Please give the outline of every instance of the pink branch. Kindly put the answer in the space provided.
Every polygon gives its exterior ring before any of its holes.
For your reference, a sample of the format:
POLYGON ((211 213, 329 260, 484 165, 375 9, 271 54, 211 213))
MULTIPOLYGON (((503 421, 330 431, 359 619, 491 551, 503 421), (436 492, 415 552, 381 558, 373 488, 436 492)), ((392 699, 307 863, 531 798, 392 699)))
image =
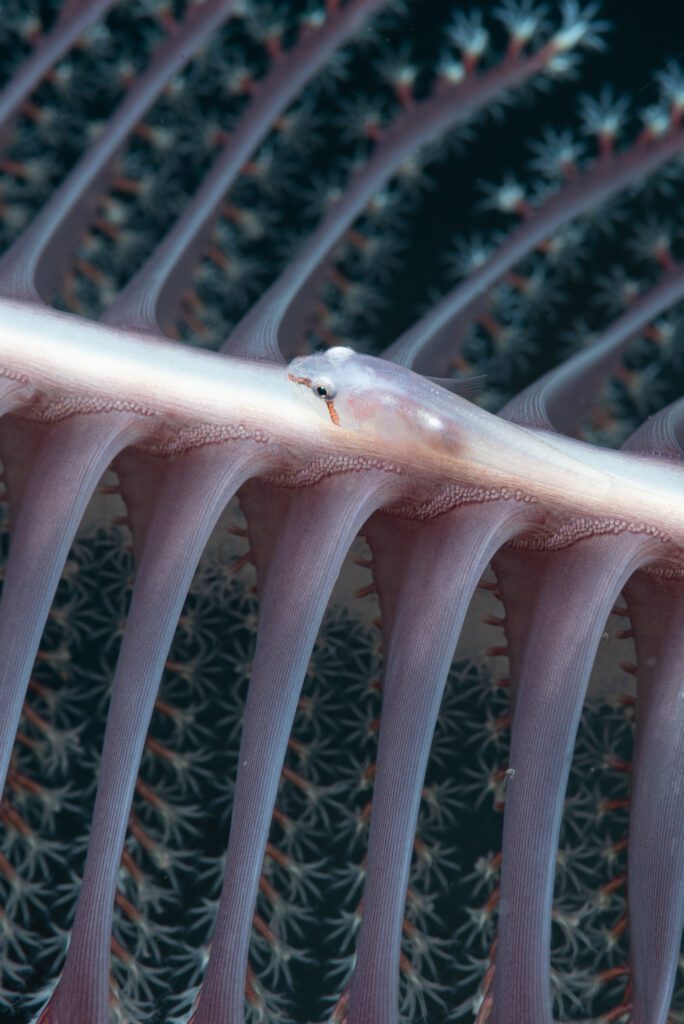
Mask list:
POLYGON ((94 0, 79 5, 67 4, 67 11, 62 11, 52 31, 42 39, 33 52, 15 72, 0 95, 0 141, 6 137, 11 123, 27 98, 38 86, 46 74, 68 51, 83 32, 113 5, 114 0, 94 0))
POLYGON ((280 277, 246 315, 222 348, 234 355, 280 361, 295 350, 290 341, 301 338, 309 316, 311 299, 326 271, 331 252, 380 187, 393 175, 408 157, 437 138, 448 129, 467 120, 490 104, 499 101, 507 90, 520 85, 546 68, 555 52, 550 43, 530 56, 505 58, 496 68, 470 77, 456 85, 440 79, 431 98, 421 102, 414 102, 383 135, 367 164, 356 175, 320 225, 311 235, 280 277))
POLYGON ((647 419, 627 440, 622 447, 624 450, 637 452, 658 457, 681 460, 684 456, 684 400, 680 399, 647 419))
POLYGON ((624 152, 603 156, 588 170, 576 176, 542 206, 532 212, 486 262, 446 296, 386 350, 384 357, 424 373, 444 374, 452 357, 457 353, 467 330, 488 305, 490 289, 496 284, 520 261, 567 223, 614 197, 623 190, 635 184, 680 153, 684 144, 684 127, 675 126, 664 136, 655 140, 641 140, 624 152))
POLYGON ((570 434, 576 431, 604 381, 619 366, 619 359, 634 338, 652 321, 670 307, 684 298, 684 266, 678 266, 666 274, 656 286, 636 300, 624 314, 618 319, 588 348, 578 353, 543 376, 508 402, 501 412, 506 419, 528 426, 570 434))
POLYGON ((278 58, 268 76, 254 87, 254 96, 237 127, 229 136, 223 152, 215 162, 183 213, 147 261, 122 291, 104 316, 105 321, 130 328, 161 332, 162 326, 172 322, 183 290, 194 266, 205 245, 226 193, 238 177, 245 162, 267 134, 280 114, 296 97, 309 80, 320 70, 336 48, 357 31, 361 26, 386 0, 356 0, 330 16, 320 28, 305 27, 296 46, 278 58))
POLYGON ((65 254, 73 249, 99 198, 105 188, 114 163, 129 134, 161 93, 171 77, 187 64, 193 55, 228 17, 238 0, 209 0, 201 7, 192 8, 185 21, 160 49, 150 66, 124 98, 95 144, 88 149, 61 185, 0 261, 0 292, 4 295, 32 302, 49 301, 64 268, 65 254))

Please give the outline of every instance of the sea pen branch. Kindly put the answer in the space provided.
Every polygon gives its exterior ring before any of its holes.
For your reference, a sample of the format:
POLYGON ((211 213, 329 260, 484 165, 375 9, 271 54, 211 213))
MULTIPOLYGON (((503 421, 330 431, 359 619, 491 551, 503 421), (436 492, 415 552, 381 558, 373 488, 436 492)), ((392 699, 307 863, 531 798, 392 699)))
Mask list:
POLYGON ((576 431, 602 384, 618 367, 620 358, 634 338, 653 320, 684 297, 684 267, 675 266, 651 289, 635 300, 623 315, 613 322, 590 346, 568 359, 523 390, 502 409, 501 414, 510 420, 528 426, 571 434, 576 431))
POLYGON ((205 245, 208 234, 228 191, 239 175, 245 162, 282 112, 339 46, 388 0, 354 0, 349 4, 330 13, 321 27, 304 27, 297 42, 289 51, 276 53, 273 66, 266 78, 253 86, 252 98, 237 127, 228 134, 223 152, 216 161, 181 216, 148 260, 121 292, 103 318, 108 322, 149 331, 159 331, 172 322, 186 281, 193 265, 205 245))
POLYGON ((509 500, 457 508, 429 522, 394 522, 378 515, 367 526, 366 535, 373 553, 373 574, 381 604, 386 664, 383 676, 383 701, 363 901, 363 912, 347 1018, 349 1024, 360 1024, 371 1019, 378 1024, 396 1024, 398 1017, 402 922, 422 785, 444 686, 468 606, 489 559, 503 543, 530 526, 533 515, 530 507, 509 500), (438 584, 427 593, 423 583, 427 575, 438 584))
MULTIPOLYGON (((262 444, 242 444, 236 452, 211 447, 187 454, 177 463, 167 465, 155 493, 156 503, 150 510, 150 523, 143 542, 137 578, 114 681, 87 862, 68 955, 60 982, 40 1017, 40 1021, 70 1021, 81 1018, 95 1024, 105 1024, 108 1016, 110 935, 116 883, 135 782, 162 671, 187 591, 204 546, 222 510, 245 478, 268 467, 275 455, 262 444)), ((147 471, 143 457, 138 473, 147 471)))
POLYGON ((93 0, 88 3, 66 4, 58 16, 56 23, 48 35, 40 40, 32 53, 17 70, 0 94, 0 141, 4 141, 9 131, 11 123, 18 113, 23 103, 39 84, 46 74, 68 51, 81 34, 113 5, 114 0, 93 0))
MULTIPOLYGON (((252 308, 233 331, 223 348, 233 354, 280 361, 296 351, 295 343, 301 338, 309 318, 311 299, 325 273, 333 250, 382 184, 395 174, 404 160, 439 137, 450 128, 471 118, 511 90, 541 74, 553 72, 554 62, 564 47, 561 30, 531 55, 512 52, 493 68, 477 73, 473 63, 463 80, 455 83, 444 77, 437 79, 429 99, 410 102, 388 128, 379 133, 379 140, 368 161, 353 177, 340 198, 335 201, 319 227, 312 233, 278 280, 252 308)), ((582 46, 581 35, 574 44, 582 46)))
POLYGON ((521 224, 486 261, 386 350, 385 357, 422 372, 443 375, 459 349, 467 330, 488 307, 490 290, 520 261, 567 223, 610 199, 626 188, 632 187, 665 163, 679 155, 684 144, 684 129, 677 118, 661 138, 653 138, 647 134, 622 153, 604 155, 588 170, 575 175, 553 196, 536 209, 532 208, 521 224))
POLYGON ((209 0, 206 4, 192 9, 181 27, 164 43, 148 68, 126 95, 97 141, 89 148, 43 208, 0 260, 0 294, 33 302, 49 302, 64 269, 65 254, 75 247, 81 230, 89 218, 113 171, 114 164, 128 135, 161 93, 172 76, 190 60, 195 50, 199 49, 235 8, 237 0, 209 0))

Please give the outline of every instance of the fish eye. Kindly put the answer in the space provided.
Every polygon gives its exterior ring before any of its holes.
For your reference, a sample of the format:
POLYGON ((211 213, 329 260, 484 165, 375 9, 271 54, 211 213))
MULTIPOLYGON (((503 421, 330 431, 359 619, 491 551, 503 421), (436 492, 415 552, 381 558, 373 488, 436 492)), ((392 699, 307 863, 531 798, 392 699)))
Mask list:
POLYGON ((331 401, 336 396, 336 390, 333 384, 326 380, 319 379, 319 380, 313 382, 312 389, 315 395, 320 398, 327 401, 331 401))

